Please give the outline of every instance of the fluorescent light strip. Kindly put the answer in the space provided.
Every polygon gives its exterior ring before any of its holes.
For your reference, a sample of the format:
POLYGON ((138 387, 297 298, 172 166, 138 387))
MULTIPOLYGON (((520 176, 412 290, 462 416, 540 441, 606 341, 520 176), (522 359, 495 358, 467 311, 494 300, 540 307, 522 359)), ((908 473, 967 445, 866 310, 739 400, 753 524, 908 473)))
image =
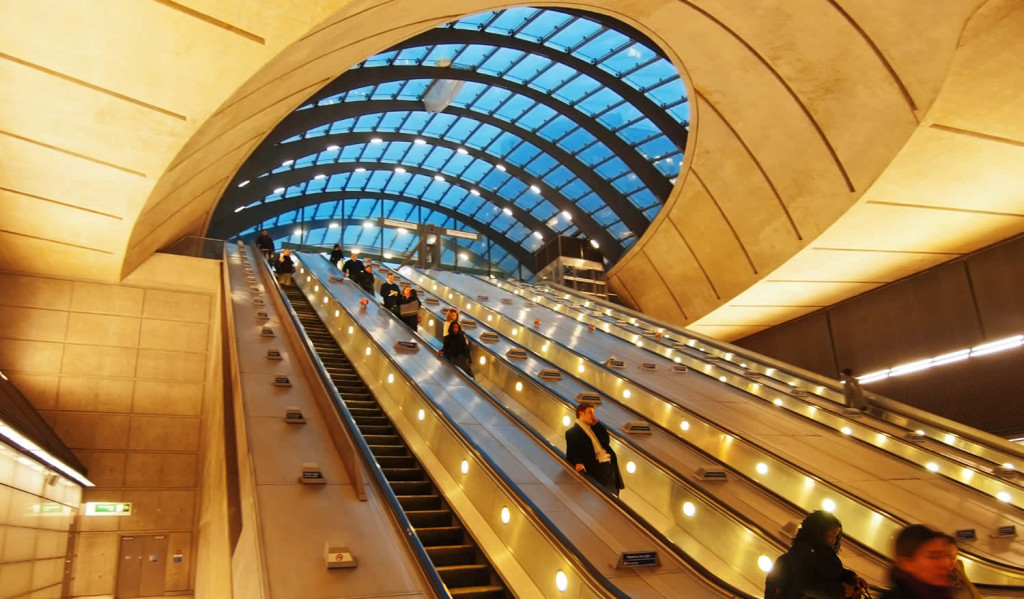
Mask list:
POLYGON ((874 372, 858 377, 858 381, 865 384, 887 378, 920 371, 936 366, 944 365, 964 360, 970 357, 980 356, 1016 348, 1024 345, 1024 334, 987 343, 968 349, 964 349, 923 360, 913 362, 874 372))
POLYGON ((4 437, 20 448, 29 453, 39 460, 46 463, 65 474, 67 476, 74 479, 84 486, 89 487, 96 486, 92 482, 83 475, 50 454, 41 448, 32 441, 4 422, 0 420, 0 436, 4 437))

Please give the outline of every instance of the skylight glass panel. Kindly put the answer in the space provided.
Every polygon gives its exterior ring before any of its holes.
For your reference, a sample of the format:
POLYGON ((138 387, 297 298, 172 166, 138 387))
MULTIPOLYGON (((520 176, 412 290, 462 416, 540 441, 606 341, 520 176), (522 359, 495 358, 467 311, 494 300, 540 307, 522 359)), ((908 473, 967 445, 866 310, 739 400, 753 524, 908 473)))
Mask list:
POLYGON ((603 178, 607 180, 611 180, 628 172, 628 166, 617 156, 609 160, 602 163, 596 168, 596 172, 603 178))
POLYGON ((606 88, 602 88, 578 103, 576 108, 588 115, 593 115, 605 111, 610 107, 622 104, 624 101, 621 96, 611 89, 606 88))
POLYGON ((643 184, 636 175, 628 174, 612 180, 612 185, 619 191, 624 194, 630 193, 643 186, 643 184))
POLYGON ((600 66, 605 70, 613 74, 618 75, 634 69, 656 58, 657 56, 654 51, 642 44, 635 42, 620 50, 602 62, 600 66))
POLYGON ((487 28, 488 31, 494 31, 506 34, 519 29, 527 20, 538 12, 538 9, 529 7, 517 7, 503 11, 487 28))
POLYGON ((586 163, 593 165, 599 162, 602 162, 614 156, 614 155, 608 147, 600 143, 596 143, 588 147, 578 154, 578 157, 586 163))
POLYGON ((522 57, 524 53, 518 50, 507 48, 499 48, 477 68, 477 71, 485 74, 499 76, 507 70, 517 61, 522 57))
POLYGON ((627 196, 632 204, 641 209, 645 209, 652 206, 656 206, 660 204, 656 197, 647 188, 643 188, 627 196))
POLYGON ((472 109, 476 111, 489 114, 504 102, 513 93, 508 90, 494 87, 488 90, 475 99, 472 104, 472 109))
POLYGON ((464 46, 463 44, 439 44, 430 49, 430 51, 426 58, 423 59, 422 64, 430 65, 434 65, 441 60, 452 62, 454 58, 464 46))
POLYGON ((445 140, 461 143, 474 132, 478 124, 475 120, 462 118, 457 120, 444 136, 445 140))
POLYGON ((387 113, 382 113, 381 118, 376 128, 377 131, 388 132, 397 132, 402 125, 405 119, 405 115, 401 113, 389 112, 387 113))
POLYGON ((519 118, 517 124, 530 131, 534 131, 547 122, 554 118, 559 113, 553 108, 544 104, 537 103, 532 108, 519 118))
POLYGON ((560 148, 574 154, 589 145, 593 145, 596 140, 589 132, 579 128, 571 131, 565 136, 558 140, 560 148))
POLYGON ((458 118, 457 116, 449 113, 438 113, 432 118, 424 131, 425 134, 429 136, 443 138, 444 134, 458 118))
POLYGON ((619 132, 620 137, 633 145, 638 145, 656 136, 661 136, 661 132, 647 119, 642 119, 623 128, 619 132))
POLYGON ((585 43, 572 54, 588 61, 598 61, 604 58, 617 49, 629 42, 629 38, 618 32, 610 29, 604 31, 585 43))
POLYGON ((506 233, 506 236, 515 241, 521 243, 529 235, 533 232, 530 231, 519 222, 517 220, 513 225, 506 233))
POLYGON ((363 189, 375 191, 382 191, 384 187, 391 178, 391 173, 388 171, 377 170, 371 172, 369 179, 363 189))
MULTIPOLYGON (((399 163, 412 146, 412 143, 401 141, 394 141, 383 144, 384 150, 380 161, 391 163, 399 163)), ((370 145, 373 147, 374 143, 370 145)))
POLYGON ((326 187, 327 180, 324 179, 310 181, 307 185, 306 190, 306 194, 313 193, 318 193, 323 191, 326 187))
POLYGON ((513 80, 520 83, 523 83, 539 74, 544 70, 551 67, 552 61, 545 57, 534 54, 529 54, 523 58, 520 62, 512 67, 508 72, 503 75, 504 78, 513 80))
POLYGON ((484 161, 478 160, 474 160, 469 166, 461 175, 462 179, 470 182, 477 183, 492 170, 491 165, 484 161))
POLYGON ((376 144, 370 143, 362 146, 362 151, 358 159, 359 161, 366 162, 374 162, 381 159, 386 148, 386 144, 376 144))
POLYGON ((479 148, 486 148, 501 132, 501 130, 489 124, 485 124, 473 121, 477 126, 470 137, 466 140, 466 144, 472 147, 479 148))
POLYGON ((685 91, 681 79, 676 78, 656 87, 645 94, 657 103, 663 105, 677 102, 680 98, 685 97, 685 91))
POLYGON ((403 66, 419 64, 420 61, 428 55, 429 48, 420 46, 422 47, 411 47, 402 49, 397 55, 392 63, 394 66, 403 66))
POLYGON ((525 96, 519 95, 515 95, 496 110, 495 116, 506 121, 514 121, 535 105, 535 101, 525 96))
POLYGON ((477 30, 479 26, 488 22, 493 18, 494 14, 493 12, 485 12, 465 17, 454 23, 453 27, 460 29, 477 30))
POLYGON ((530 87, 543 91, 548 92, 560 86, 566 81, 575 77, 578 73, 573 68, 563 64, 559 63, 548 69, 530 83, 530 87))
POLYGON ((602 29, 601 25, 591 21, 581 19, 576 21, 573 25, 562 30, 553 36, 546 44, 565 52, 569 49, 577 46, 588 38, 602 29))
MULTIPOLYGON (((598 122, 610 129, 618 131, 625 126, 647 118, 641 111, 631 104, 627 102, 623 102, 616 107, 615 110, 603 112, 597 118, 598 122)), ((620 131, 620 137, 624 137, 620 131)), ((627 137, 627 141, 634 141, 629 139, 627 137)))
POLYGON ((516 135, 509 131, 504 131, 491 143, 488 149, 489 153, 499 156, 507 156, 508 152, 513 149, 521 143, 521 139, 516 135))
POLYGON ((372 56, 362 63, 367 66, 382 66, 386 65, 396 56, 397 52, 395 51, 388 51, 372 56))
POLYGON ((555 11, 542 11, 537 17, 516 34, 516 37, 537 41, 549 35, 557 28, 574 17, 555 11))

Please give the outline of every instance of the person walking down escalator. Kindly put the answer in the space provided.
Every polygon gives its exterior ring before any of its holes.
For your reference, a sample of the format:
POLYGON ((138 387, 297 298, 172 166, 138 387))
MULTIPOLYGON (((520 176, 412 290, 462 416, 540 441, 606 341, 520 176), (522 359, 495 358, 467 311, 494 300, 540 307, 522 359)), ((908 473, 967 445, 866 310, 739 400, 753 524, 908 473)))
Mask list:
POLYGON ((811 513, 803 521, 788 552, 777 561, 767 580, 778 586, 774 593, 769 583, 764 596, 777 596, 786 599, 859 599, 868 588, 866 581, 851 570, 844 568, 838 554, 841 545, 842 523, 830 512, 819 510, 811 513))
POLYGON ((841 371, 840 380, 843 384, 844 398, 847 408, 855 408, 864 413, 868 410, 869 404, 865 396, 862 388, 856 376, 854 376, 852 369, 846 368, 841 371))
POLYGON ((420 303, 416 291, 410 287, 407 286, 402 288, 402 296, 399 302, 399 319, 414 331, 418 328, 420 303))
POLYGON ((358 285, 365 269, 363 263, 357 259, 357 253, 353 251, 351 254, 350 259, 346 261, 342 267, 342 269, 349 278, 349 279, 358 285))
POLYGON ((279 256, 274 262, 274 267, 278 283, 282 286, 291 286, 292 277, 295 270, 295 266, 289 249, 284 249, 279 256))
POLYGON ((343 257, 343 252, 339 244, 335 244, 330 254, 329 260, 335 267, 339 267, 339 263, 343 257))
POLYGON ((366 263, 364 271, 359 282, 360 286, 368 293, 372 296, 374 293, 374 287, 375 277, 372 268, 372 264, 366 263))
POLYGON ((443 348, 437 353, 443 356, 452 363, 460 368, 471 378, 475 378, 472 372, 471 365, 471 358, 468 340, 459 323, 455 321, 450 324, 448 332, 443 339, 443 348))
POLYGON ((275 245, 273 239, 271 238, 266 230, 261 230, 256 240, 256 245, 261 251, 268 262, 272 259, 273 254, 275 250, 275 245))
POLYGON ((452 324, 459 321, 459 310, 455 308, 451 308, 446 312, 445 316, 445 320, 443 324, 442 337, 447 336, 449 331, 452 324))

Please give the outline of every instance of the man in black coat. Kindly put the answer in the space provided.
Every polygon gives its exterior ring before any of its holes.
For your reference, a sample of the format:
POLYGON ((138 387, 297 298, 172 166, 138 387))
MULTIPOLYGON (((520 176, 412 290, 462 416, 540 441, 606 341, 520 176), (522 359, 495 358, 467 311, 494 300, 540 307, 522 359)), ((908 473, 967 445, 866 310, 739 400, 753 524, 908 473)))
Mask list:
POLYGON ((257 247, 261 250, 268 261, 270 260, 275 250, 275 245, 273 239, 271 238, 266 230, 261 230, 259 235, 256 240, 257 247))
POLYGON ((354 282, 358 284, 362 281, 362 277, 365 270, 363 263, 357 259, 357 253, 353 251, 351 254, 350 259, 345 262, 342 269, 349 278, 354 282))
POLYGON ((609 433, 597 419, 594 413, 595 408, 592 404, 581 403, 576 406, 576 424, 565 432, 567 461, 574 466, 575 470, 588 476, 617 497, 624 486, 619 470, 616 456, 609 443, 609 433))
POLYGON ((335 244, 330 254, 329 260, 336 268, 343 257, 343 252, 339 244, 335 244))
POLYGON ((391 272, 387 272, 387 282, 380 286, 379 292, 382 297, 383 305, 388 309, 394 312, 396 307, 399 303, 400 299, 400 288, 394 282, 394 274, 391 272))

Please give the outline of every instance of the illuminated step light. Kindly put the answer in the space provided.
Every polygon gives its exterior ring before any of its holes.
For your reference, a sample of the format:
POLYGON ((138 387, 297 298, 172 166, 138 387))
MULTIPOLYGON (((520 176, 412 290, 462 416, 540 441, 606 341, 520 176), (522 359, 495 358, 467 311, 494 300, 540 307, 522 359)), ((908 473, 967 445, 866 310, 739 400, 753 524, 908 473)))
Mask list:
POLYGON ((688 517, 692 517, 695 515, 696 511, 694 504, 688 501, 683 503, 682 509, 683 513, 688 517))

